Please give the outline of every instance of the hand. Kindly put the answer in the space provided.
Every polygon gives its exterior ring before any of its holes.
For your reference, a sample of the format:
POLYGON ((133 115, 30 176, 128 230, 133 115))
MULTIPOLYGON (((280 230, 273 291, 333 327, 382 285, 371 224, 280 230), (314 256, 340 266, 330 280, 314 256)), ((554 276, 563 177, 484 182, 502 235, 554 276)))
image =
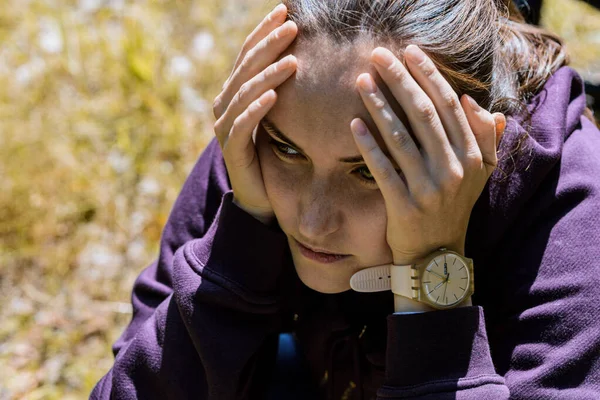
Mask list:
POLYGON ((378 48, 372 52, 371 59, 384 82, 407 115, 410 125, 422 147, 418 148, 408 130, 394 112, 371 75, 362 73, 357 79, 360 94, 388 149, 391 159, 385 155, 361 119, 353 119, 351 126, 357 145, 385 200, 388 219, 387 228, 387 241, 392 251, 395 264, 411 264, 442 246, 464 255, 464 243, 470 214, 487 181, 497 165, 496 148, 505 126, 505 117, 499 113, 493 116, 482 108, 473 110, 466 95, 460 99, 429 58, 413 44, 406 48, 405 56, 408 69, 388 49, 378 48), (401 175, 395 170, 394 163, 400 167, 401 175), (422 61, 416 60, 419 53, 424 57, 422 61))
POLYGON ((214 130, 221 147, 234 195, 234 203, 264 223, 268 223, 274 219, 273 209, 267 197, 253 138, 256 129, 261 120, 275 104, 276 98, 275 88, 287 80, 295 71, 297 64, 296 57, 289 55, 275 63, 280 55, 294 40, 298 30, 296 24, 290 21, 284 23, 287 13, 286 7, 280 4, 263 20, 247 38, 238 56, 231 74, 223 86, 223 91, 214 99, 213 110, 216 120, 214 130))

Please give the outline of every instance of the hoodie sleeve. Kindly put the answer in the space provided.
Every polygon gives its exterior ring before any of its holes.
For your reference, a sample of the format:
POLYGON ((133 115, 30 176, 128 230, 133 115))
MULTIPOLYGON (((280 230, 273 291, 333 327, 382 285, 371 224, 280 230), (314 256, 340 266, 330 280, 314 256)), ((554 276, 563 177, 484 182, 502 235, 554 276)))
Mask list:
POLYGON ((481 300, 478 305, 449 310, 410 314, 388 315, 388 334, 385 384, 378 390, 378 399, 528 399, 592 400, 600 398, 600 315, 598 308, 600 289, 600 177, 600 133, 587 119, 581 118, 582 129, 576 130, 565 143, 562 153, 562 162, 550 170, 549 177, 530 200, 531 208, 525 208, 502 246, 504 251, 487 256, 488 264, 475 264, 475 274, 484 277, 475 293, 481 300))
POLYGON ((160 258, 139 275, 135 283, 132 298, 134 313, 131 323, 114 347, 116 355, 114 365, 96 385, 91 394, 91 399, 161 399, 169 398, 234 399, 258 398, 267 385, 264 378, 274 366, 279 328, 280 293, 279 284, 287 243, 285 235, 274 227, 264 225, 235 205, 231 191, 221 194, 219 206, 211 217, 210 196, 219 196, 220 188, 213 187, 221 170, 214 165, 219 161, 212 143, 205 151, 185 184, 163 233, 160 258), (183 218, 190 211, 206 214, 183 218), (198 195, 203 201, 185 202, 198 195), (204 233, 201 226, 212 218, 204 233), (181 239, 189 239, 179 245, 181 239))

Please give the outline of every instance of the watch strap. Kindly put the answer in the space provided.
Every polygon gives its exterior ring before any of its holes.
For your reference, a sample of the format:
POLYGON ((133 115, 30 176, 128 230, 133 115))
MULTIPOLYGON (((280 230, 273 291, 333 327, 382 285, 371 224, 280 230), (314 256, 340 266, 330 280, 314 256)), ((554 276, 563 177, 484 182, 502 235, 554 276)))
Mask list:
POLYGON ((391 277, 390 264, 377 266, 368 268, 359 271, 352 276, 350 280, 350 285, 352 289, 358 292, 375 292, 391 290, 391 277))
POLYGON ((350 285, 352 289, 358 292, 377 292, 390 290, 396 294, 411 298, 413 298, 413 292, 412 265, 395 265, 388 264, 367 268, 359 271, 352 276, 350 280, 350 285))
POLYGON ((413 278, 413 270, 413 265, 391 265, 391 289, 394 294, 414 299, 417 297, 416 294, 419 288, 416 285, 418 281, 413 278))

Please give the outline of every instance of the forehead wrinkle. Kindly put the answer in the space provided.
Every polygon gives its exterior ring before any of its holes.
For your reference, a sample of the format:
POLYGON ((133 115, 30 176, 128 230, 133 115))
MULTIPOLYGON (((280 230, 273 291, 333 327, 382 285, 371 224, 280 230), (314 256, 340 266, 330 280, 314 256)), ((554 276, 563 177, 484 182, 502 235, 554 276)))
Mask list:
MULTIPOLYGON (((388 151, 384 141, 373 119, 363 102, 356 84, 356 79, 361 73, 368 72, 374 77, 376 82, 408 130, 412 133, 406 115, 398 104, 370 61, 371 51, 377 46, 372 42, 366 41, 342 45, 333 44, 330 39, 294 42, 280 57, 290 54, 297 56, 298 64, 295 74, 276 89, 280 98, 270 113, 279 114, 276 110, 281 108, 280 100, 297 113, 291 113, 281 110, 293 122, 293 126, 302 126, 308 132, 317 131, 321 134, 311 138, 313 144, 329 140, 331 135, 337 135, 331 121, 336 119, 344 123, 345 136, 351 140, 357 154, 350 128, 350 122, 355 118, 361 118, 366 124, 383 150, 388 151), (314 110, 327 110, 324 112, 314 112, 314 110)), ((291 128, 287 125, 281 128, 287 134, 286 130, 291 128)), ((305 142, 300 137, 298 142, 305 142)), ((347 157, 353 154, 342 154, 347 157)))

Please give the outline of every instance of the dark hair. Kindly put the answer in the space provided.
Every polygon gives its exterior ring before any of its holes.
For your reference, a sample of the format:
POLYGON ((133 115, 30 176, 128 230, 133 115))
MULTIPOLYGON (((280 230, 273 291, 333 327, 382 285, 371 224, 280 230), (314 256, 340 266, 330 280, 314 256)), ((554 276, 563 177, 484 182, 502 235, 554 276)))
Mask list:
MULTIPOLYGON (((483 107, 492 113, 500 112, 508 116, 521 115, 527 132, 530 127, 530 116, 525 105, 529 99, 538 93, 551 75, 562 66, 569 64, 569 58, 561 38, 546 30, 526 23, 523 16, 511 0, 282 0, 288 9, 288 19, 297 23, 299 30, 297 41, 325 38, 338 42, 351 43, 360 38, 369 37, 399 54, 409 44, 416 44, 428 54, 459 96, 465 93, 469 94, 483 107)), ((517 142, 516 148, 508 150, 509 158, 520 148, 523 140, 528 136, 526 132, 517 142)))

